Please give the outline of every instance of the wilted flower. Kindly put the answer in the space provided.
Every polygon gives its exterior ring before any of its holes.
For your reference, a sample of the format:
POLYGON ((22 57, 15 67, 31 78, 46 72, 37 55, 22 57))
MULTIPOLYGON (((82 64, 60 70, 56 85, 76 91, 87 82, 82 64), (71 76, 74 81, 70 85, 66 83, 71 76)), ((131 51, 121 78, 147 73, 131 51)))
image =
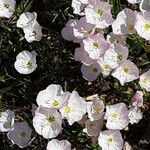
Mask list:
POLYGON ((87 133, 88 136, 98 136, 100 131, 101 131, 102 126, 104 118, 103 117, 99 120, 92 121, 88 119, 85 123, 85 129, 84 127, 83 132, 87 133))
POLYGON ((13 127, 9 133, 7 134, 8 138, 12 141, 12 143, 17 145, 21 148, 24 148, 28 146, 31 139, 31 134, 32 130, 28 125, 26 122, 18 122, 20 123, 15 123, 13 127))
POLYGON ((0 132, 8 132, 10 129, 11 131, 12 125, 13 127, 15 115, 14 112, 8 109, 9 110, 3 111, 5 112, 0 112, 0 132))
POLYGON ((105 62, 112 68, 117 68, 119 66, 127 59, 129 51, 127 47, 125 46, 120 45, 122 44, 112 44, 110 48, 108 49, 104 55, 105 62))
POLYGON ((87 111, 89 119, 92 121, 100 119, 104 114, 104 112, 103 112, 105 107, 103 101, 98 98, 94 98, 96 99, 91 100, 93 101, 87 102, 87 111))
POLYGON ((70 95, 70 97, 68 101, 68 104, 66 106, 61 109, 60 110, 61 113, 64 118, 66 118, 69 124, 72 125, 73 123, 81 120, 86 112, 86 101, 81 97, 79 95, 76 91, 73 91, 70 95))
POLYGON ((52 139, 52 140, 48 142, 47 146, 47 150, 71 150, 71 146, 70 142, 69 142, 66 140, 62 140, 60 141, 56 139, 52 139))
POLYGON ((102 56, 103 56, 106 51, 109 47, 109 45, 105 40, 103 35, 99 33, 99 34, 88 36, 85 40, 84 38, 83 43, 85 51, 87 51, 87 52, 89 55, 89 57, 95 60, 97 60, 102 56))
POLYGON ((123 87, 125 83, 130 82, 139 78, 139 71, 137 67, 134 63, 129 60, 125 60, 112 74, 113 77, 117 78, 120 82, 123 87))
POLYGON ((123 139, 121 134, 120 131, 116 130, 107 130, 100 132, 100 134, 98 140, 99 145, 102 147, 102 150, 122 150, 123 146, 123 139))
POLYGON ((136 20, 136 12, 135 12, 128 8, 123 9, 121 12, 119 12, 116 19, 112 24, 113 33, 117 35, 121 35, 132 34, 136 32, 135 28, 134 28, 136 20))
POLYGON ((92 24, 96 25, 96 28, 100 28, 102 29, 106 28, 110 25, 112 24, 113 20, 111 12, 111 6, 110 4, 106 2, 99 1, 95 0, 97 1, 90 1, 89 5, 85 8, 85 14, 87 21, 88 22, 92 24))
POLYGON ((61 132, 62 128, 62 117, 61 115, 56 109, 48 108, 40 106, 35 112, 35 117, 33 119, 33 125, 37 133, 41 135, 45 138, 47 139, 56 137, 61 132))
POLYGON ((141 120, 143 116, 141 110, 137 107, 131 106, 131 108, 129 110, 129 116, 128 114, 129 118, 129 122, 132 124, 137 123, 141 120))
POLYGON ((150 10, 149 12, 139 13, 137 15, 137 20, 135 26, 135 30, 136 28, 138 35, 139 33, 139 36, 147 40, 150 40, 150 10))
POLYGON ((13 14, 15 10, 16 2, 15 0, 0 0, 0 17, 3 17, 10 18, 13 14))
POLYGON ((143 92, 141 91, 136 91, 136 92, 132 98, 132 104, 133 106, 142 107, 143 105, 143 92))
POLYGON ((17 22, 17 27, 23 28, 28 27, 30 23, 34 23, 36 21, 37 17, 37 13, 35 12, 32 13, 28 12, 24 12, 26 13, 22 13, 19 18, 17 22))
POLYGON ((116 35, 112 32, 107 35, 107 40, 110 44, 114 43, 121 44, 124 46, 126 45, 126 36, 124 35, 116 35))
POLYGON ((73 30, 74 36, 78 39, 82 39, 90 35, 94 34, 95 30, 95 25, 93 25, 89 23, 88 24, 85 17, 80 18, 78 21, 77 20, 75 27, 74 25, 73 30))
POLYGON ((150 11, 150 1, 148 0, 139 0, 137 1, 141 1, 140 4, 140 9, 142 12, 146 12, 150 11))
POLYGON ((150 68, 147 72, 143 73, 140 77, 140 79, 139 83, 142 88, 147 89, 145 90, 149 92, 150 90, 150 68))
POLYGON ((30 43, 34 41, 40 41, 43 35, 42 34, 42 28, 37 21, 35 21, 31 24, 30 24, 25 28, 23 28, 23 30, 25 34, 25 39, 30 43))
POLYGON ((81 16, 85 14, 84 11, 84 10, 88 3, 88 0, 72 0, 72 4, 71 5, 73 9, 73 13, 76 14, 81 15, 81 16))
POLYGON ((106 126, 108 129, 117 130, 121 130, 125 128, 129 123, 128 111, 127 108, 126 104, 122 103, 118 103, 114 105, 107 105, 106 107, 106 111, 105 118, 107 121, 106 126))
POLYGON ((100 74, 100 67, 99 63, 95 62, 97 63, 90 64, 92 65, 87 66, 83 64, 82 63, 81 70, 83 77, 84 78, 89 81, 91 82, 97 79, 97 78, 100 74))
POLYGON ((37 53, 34 51, 31 52, 27 51, 23 51, 21 52, 17 55, 16 60, 14 66, 17 71, 22 74, 29 74, 33 72, 37 67, 36 61, 36 57, 37 53))
POLYGON ((133 150, 131 146, 128 142, 125 142, 124 145, 123 150, 133 150))
POLYGON ((67 104, 69 96, 69 93, 68 92, 64 93, 61 86, 56 84, 52 84, 50 85, 44 90, 39 92, 39 93, 36 100, 38 105, 41 106, 50 108, 54 108, 58 109, 62 108, 67 104))

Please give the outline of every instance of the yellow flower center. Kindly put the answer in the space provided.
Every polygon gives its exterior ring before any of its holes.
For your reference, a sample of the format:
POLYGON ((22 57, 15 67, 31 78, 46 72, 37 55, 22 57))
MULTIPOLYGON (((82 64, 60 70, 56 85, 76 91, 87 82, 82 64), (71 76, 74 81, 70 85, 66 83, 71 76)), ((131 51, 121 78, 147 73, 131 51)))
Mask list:
POLYGON ((9 4, 8 3, 4 3, 4 7, 8 9, 9 8, 9 4))
POLYGON ((116 113, 112 113, 111 115, 111 119, 114 121, 119 119, 119 115, 116 113))
POLYGON ((21 131, 19 134, 19 135, 21 138, 25 138, 27 134, 25 133, 27 132, 21 131))
POLYGON ((124 73, 128 74, 129 70, 126 66, 123 70, 124 70, 124 73))
POLYGON ((72 111, 71 108, 72 107, 66 106, 64 109, 64 110, 66 113, 70 113, 72 111))
POLYGON ((146 78, 141 81, 146 85, 149 83, 149 80, 146 78))
POLYGON ((32 36, 35 36, 36 35, 36 31, 33 31, 32 34, 32 36))
POLYGON ((103 66, 105 70, 108 70, 110 68, 108 64, 104 64, 103 66))
POLYGON ((108 137, 107 140, 108 145, 109 144, 113 143, 113 137, 108 137))
POLYGON ((90 123, 89 126, 89 128, 93 129, 94 127, 95 129, 95 124, 94 123, 90 123))
POLYGON ((150 30, 150 23, 146 23, 144 26, 145 31, 146 30, 150 30))
POLYGON ((51 115, 50 115, 45 119, 49 122, 47 123, 53 123, 55 121, 55 117, 51 115))
POLYGON ((27 67, 30 68, 32 67, 32 61, 31 60, 27 62, 27 67))
POLYGON ((103 16, 104 12, 102 9, 98 9, 97 12, 97 13, 99 16, 103 16))
POLYGON ((56 100, 54 100, 52 105, 55 107, 57 107, 59 104, 60 103, 56 100))
POLYGON ((100 46, 99 45, 98 42, 94 42, 93 44, 93 48, 96 49, 100 46))
POLYGON ((96 73, 98 71, 97 68, 93 68, 93 72, 96 73))
POLYGON ((134 29, 134 24, 128 24, 127 27, 129 31, 135 30, 134 29))
POLYGON ((121 61, 122 59, 123 61, 123 56, 120 54, 118 54, 117 57, 117 59, 121 61))

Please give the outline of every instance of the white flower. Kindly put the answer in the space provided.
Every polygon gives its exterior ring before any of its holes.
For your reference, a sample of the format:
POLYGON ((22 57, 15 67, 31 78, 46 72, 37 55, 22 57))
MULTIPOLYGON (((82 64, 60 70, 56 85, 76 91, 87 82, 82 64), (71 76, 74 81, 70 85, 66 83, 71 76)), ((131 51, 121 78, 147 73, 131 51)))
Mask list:
POLYGON ((147 89, 145 90, 149 92, 150 90, 150 68, 147 72, 143 73, 140 77, 140 79, 139 83, 142 88, 147 89))
POLYGON ((119 104, 111 105, 107 105, 106 107, 106 111, 105 118, 107 121, 106 126, 108 129, 117 130, 121 130, 125 128, 129 123, 128 112, 126 104, 122 103, 117 103, 119 104))
POLYGON ((112 74, 113 77, 117 78, 120 82, 123 87, 126 82, 130 82, 139 78, 139 71, 137 67, 134 63, 129 60, 124 60, 126 61, 122 63, 112 74))
POLYGON ((113 69, 118 67, 119 66, 127 59, 129 51, 127 47, 125 46, 120 45, 122 44, 112 44, 110 48, 105 52, 104 57, 105 62, 112 68, 113 68, 113 69))
POLYGON ((23 28, 28 27, 30 23, 34 23, 36 21, 37 17, 37 13, 35 12, 32 13, 28 12, 24 12, 26 13, 22 13, 19 18, 17 22, 17 27, 23 28))
POLYGON ((9 133, 7 135, 10 140, 11 140, 13 144, 17 144, 20 148, 24 148, 28 146, 31 139, 31 134, 32 130, 28 125, 26 122, 21 122, 19 123, 15 123, 13 127, 9 133))
POLYGON ((61 109, 60 110, 61 113, 63 117, 67 119, 68 123, 71 125, 75 122, 80 121, 83 117, 86 112, 86 101, 81 97, 79 95, 76 91, 73 91, 70 96, 70 99, 68 100, 68 104, 64 107, 61 109))
POLYGON ((143 116, 141 110, 137 107, 131 106, 131 108, 129 110, 129 116, 128 114, 129 118, 129 122, 132 124, 137 123, 141 120, 143 116))
POLYGON ((88 136, 95 136, 93 137, 97 136, 96 137, 99 135, 99 131, 100 132, 102 127, 103 121, 104 120, 103 117, 99 120, 92 121, 88 120, 85 122, 85 129, 84 127, 83 132, 87 133, 88 136))
POLYGON ((132 4, 139 3, 142 1, 140 0, 127 0, 128 2, 132 4))
POLYGON ((56 109, 48 108, 40 106, 35 112, 35 117, 33 119, 33 125, 37 133, 41 135, 45 138, 47 139, 56 137, 61 132, 62 128, 62 117, 61 115, 56 109))
POLYGON ((39 92, 39 93, 36 100, 38 105, 41 106, 50 108, 54 108, 59 109, 65 106, 65 104, 66 106, 69 98, 69 94, 68 92, 64 93, 61 86, 56 84, 52 84, 50 85, 44 90, 39 92))
POLYGON ((69 142, 66 140, 62 140, 60 141, 56 139, 52 139, 54 140, 49 141, 47 145, 47 150, 71 150, 71 146, 70 142, 69 142))
POLYGON ((122 150, 123 146, 123 139, 121 134, 120 131, 116 130, 107 130, 100 132, 100 134, 98 140, 99 145, 102 147, 102 150, 122 150))
POLYGON ((30 24, 25 28, 23 28, 25 35, 25 39, 30 43, 34 41, 40 41, 43 35, 42 34, 42 28, 37 21, 35 21, 31 24, 30 24))
POLYGON ((150 11, 150 1, 148 0, 138 0, 141 1, 140 5, 140 9, 142 12, 146 12, 150 11))
POLYGON ((149 12, 139 13, 137 15, 137 20, 135 26, 135 30, 136 28, 138 35, 139 33, 139 36, 147 40, 150 40, 150 10, 149 12))
POLYGON ((14 120, 15 116, 14 112, 8 109, 9 110, 3 111, 5 112, 0 112, 0 132, 6 132, 10 131, 10 130, 12 127, 14 123, 14 120))
POLYGON ((37 53, 34 51, 31 52, 31 53, 28 51, 23 51, 21 52, 17 55, 16 60, 14 66, 17 71, 22 74, 29 74, 33 72, 37 67, 36 61, 36 57, 37 53))
POLYGON ((102 29, 106 28, 110 25, 112 24, 113 20, 111 12, 111 5, 107 2, 96 1, 98 0, 94 1, 91 1, 89 5, 85 8, 85 14, 87 21, 88 22, 92 24, 96 25, 96 28, 100 28, 102 29))
POLYGON ((16 1, 14 0, 0 0, 0 17, 3 17, 10 18, 13 14, 15 10, 16 1))
POLYGON ((88 118, 92 121, 100 119, 104 114, 104 112, 103 112, 105 107, 103 101, 98 98, 93 99, 91 102, 87 102, 87 108, 88 118))

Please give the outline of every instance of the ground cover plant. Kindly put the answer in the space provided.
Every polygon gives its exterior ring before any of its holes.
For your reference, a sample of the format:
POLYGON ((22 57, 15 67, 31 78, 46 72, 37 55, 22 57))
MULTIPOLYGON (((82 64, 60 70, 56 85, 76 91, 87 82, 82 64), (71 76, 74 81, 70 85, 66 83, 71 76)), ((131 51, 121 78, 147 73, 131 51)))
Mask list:
POLYGON ((19 149, 36 150, 102 150, 150 150, 150 54, 150 0, 44 0, 0 0, 0 149, 5 150, 15 150, 19 149))

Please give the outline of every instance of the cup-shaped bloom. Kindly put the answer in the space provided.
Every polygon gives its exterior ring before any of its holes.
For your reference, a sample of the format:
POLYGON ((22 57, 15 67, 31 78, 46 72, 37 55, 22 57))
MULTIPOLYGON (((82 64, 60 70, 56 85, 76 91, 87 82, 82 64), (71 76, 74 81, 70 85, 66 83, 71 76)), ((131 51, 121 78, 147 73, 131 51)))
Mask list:
POLYGON ((80 18, 77 22, 78 23, 74 26, 73 30, 74 36, 78 39, 82 39, 90 35, 94 34, 95 30, 95 25, 88 23, 87 22, 85 17, 80 18))
POLYGON ((0 0, 0 17, 3 17, 10 18, 13 14, 15 10, 16 2, 15 0, 0 0))
POLYGON ((9 131, 7 135, 9 139, 10 139, 12 143, 18 145, 20 148, 24 148, 28 146, 31 139, 31 135, 32 129, 30 128, 26 122, 18 122, 20 123, 15 123, 13 127, 10 132, 9 131))
POLYGON ((34 51, 31 52, 27 51, 23 51, 21 52, 16 56, 16 60, 14 64, 15 69, 21 74, 29 74, 33 72, 37 67, 36 61, 36 57, 37 53, 34 51))
POLYGON ((62 128, 62 116, 56 109, 48 108, 40 106, 35 112, 35 117, 33 119, 33 125, 37 133, 47 139, 56 137, 61 132, 62 128))
POLYGON ((14 120, 15 116, 14 112, 8 109, 9 110, 3 111, 5 112, 0 112, 0 132, 6 132, 10 131, 14 123, 14 120))
POLYGON ((132 104, 133 106, 142 107, 143 105, 143 92, 141 91, 135 91, 137 92, 133 95, 132 100, 132 104))
POLYGON ((95 28, 100 28, 102 29, 106 28, 110 25, 111 25, 114 20, 113 20, 111 12, 111 5, 109 3, 100 1, 90 1, 89 5, 85 8, 85 14, 87 22, 88 22, 95 25, 97 27, 95 28))
POLYGON ((72 0, 72 4, 71 5, 73 9, 73 13, 76 14, 81 15, 81 16, 85 14, 84 11, 85 8, 88 3, 88 0, 72 0))
POLYGON ((61 113, 63 117, 67 119, 68 123, 71 125, 75 122, 77 122, 81 120, 85 114, 86 112, 86 101, 81 97, 79 95, 76 91, 73 91, 70 96, 69 101, 68 99, 68 104, 64 107, 61 109, 60 110, 61 113))
POLYGON ((31 24, 30 24, 25 28, 23 28, 23 30, 25 34, 25 39, 28 41, 26 42, 32 43, 34 41, 40 41, 43 35, 42 34, 42 28, 37 21, 35 21, 31 24))
POLYGON ((97 78, 100 74, 100 72, 101 72, 99 63, 96 62, 88 66, 83 64, 82 63, 81 70, 84 80, 85 78, 86 80, 91 82, 97 79, 97 78))
POLYGON ((131 106, 129 110, 129 115, 128 113, 129 119, 129 121, 131 124, 138 123, 143 117, 141 110, 137 107, 131 106))
POLYGON ((91 121, 88 119, 85 123, 85 129, 84 127, 83 132, 87 133, 88 136, 96 136, 96 138, 99 134, 101 130, 104 119, 103 116, 101 119, 93 121, 91 121))
POLYGON ((113 77, 117 78, 120 82, 123 87, 125 84, 125 83, 130 82, 139 78, 139 70, 135 64, 129 60, 125 60, 112 74, 113 77))
POLYGON ((96 99, 91 100, 93 101, 87 102, 87 108, 88 118, 92 121, 100 119, 104 114, 104 109, 105 107, 103 101, 98 98, 94 98, 96 99))
POLYGON ((63 107, 67 104, 70 94, 68 92, 64 93, 61 86, 56 84, 52 84, 50 85, 44 90, 40 91, 38 95, 36 100, 38 105, 41 106, 50 108, 54 108, 59 109, 63 107))
POLYGON ((102 56, 103 56, 106 51, 109 47, 109 46, 108 42, 106 42, 103 35, 99 33, 99 34, 89 36, 83 40, 83 45, 85 50, 85 52, 86 50, 89 55, 89 57, 95 60, 97 60, 102 56))
POLYGON ((112 24, 113 33, 119 35, 121 35, 132 34, 136 32, 135 28, 134 28, 136 20, 136 12, 135 12, 128 8, 123 9, 121 12, 119 12, 116 19, 112 24))
POLYGON ((48 142, 47 146, 47 150, 71 150, 71 145, 69 141, 65 140, 60 140, 60 141, 56 139, 52 139, 52 140, 48 142))
POLYGON ((142 88, 149 92, 150 90, 150 68, 149 70, 141 75, 140 74, 140 79, 139 83, 141 87, 142 88))
POLYGON ((117 130, 121 130, 125 128, 129 123, 128 110, 126 104, 122 103, 118 103, 114 105, 107 105, 106 107, 106 111, 105 118, 107 121, 106 126, 108 129, 117 130))
POLYGON ((26 13, 22 13, 19 18, 17 22, 17 27, 22 28, 28 27, 29 25, 30 24, 35 22, 37 18, 37 13, 35 12, 32 13, 28 12, 24 12, 26 13))
POLYGON ((104 58, 106 62, 110 67, 114 69, 121 65, 127 58, 128 56, 129 51, 127 47, 125 46, 120 45, 122 44, 112 44, 109 49, 105 52, 104 57, 104 58))
POLYGON ((116 130, 107 130, 100 132, 100 134, 98 140, 99 145, 102 147, 102 150, 122 150, 123 146, 123 139, 121 134, 120 131, 116 130))
POLYGON ((95 62, 95 60, 93 60, 93 59, 89 57, 89 55, 84 49, 82 45, 81 46, 80 48, 76 48, 75 50, 74 57, 75 60, 83 63, 83 64, 88 66, 95 62))
POLYGON ((110 44, 114 43, 121 44, 124 46, 126 45, 126 36, 124 35, 116 35, 112 32, 107 35, 107 40, 110 44))
POLYGON ((75 41, 76 37, 74 36, 73 29, 76 24, 77 24, 77 20, 75 19, 71 19, 73 20, 69 20, 66 25, 61 31, 61 34, 64 39, 68 41, 75 41))
POLYGON ((150 11, 150 1, 148 0, 138 0, 141 1, 140 4, 140 9, 142 12, 146 12, 150 11))
POLYGON ((139 13, 137 15, 137 20, 135 26, 135 28, 139 36, 147 40, 150 40, 150 10, 149 12, 139 13))

